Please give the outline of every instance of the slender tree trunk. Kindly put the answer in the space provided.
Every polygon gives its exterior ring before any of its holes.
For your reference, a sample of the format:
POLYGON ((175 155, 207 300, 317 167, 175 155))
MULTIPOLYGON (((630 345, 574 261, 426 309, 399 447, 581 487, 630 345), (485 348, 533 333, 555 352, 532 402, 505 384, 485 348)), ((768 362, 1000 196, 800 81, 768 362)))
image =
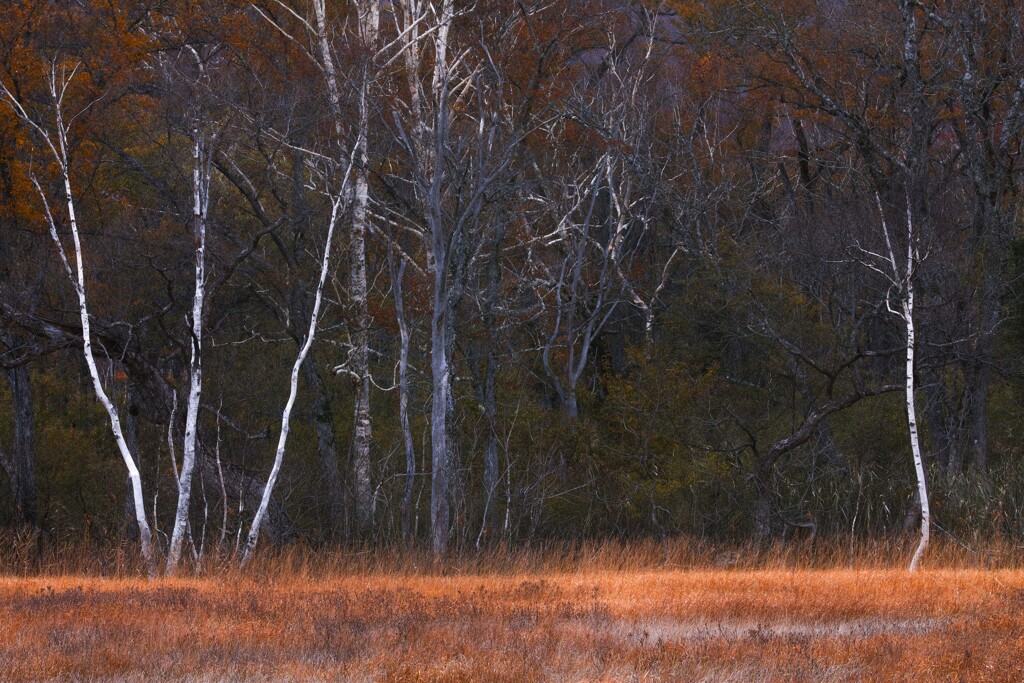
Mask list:
POLYGON ((918 494, 921 512, 921 538, 910 565, 910 571, 916 571, 928 547, 930 531, 930 511, 924 465, 920 448, 915 403, 915 369, 914 365, 915 341, 914 306, 914 291, 912 282, 908 278, 906 298, 902 308, 906 331, 906 406, 909 428, 909 434, 918 486, 918 494))
POLYGON ((499 215, 487 265, 487 279, 484 318, 487 338, 486 367, 483 385, 483 401, 485 425, 484 471, 485 509, 482 525, 483 535, 489 534, 489 524, 488 513, 500 485, 500 479, 497 392, 497 374, 498 368, 497 339, 498 322, 496 312, 500 295, 502 275, 501 262, 501 250, 505 240, 507 221, 505 215, 499 215))
POLYGON ((141 476, 134 457, 129 448, 124 436, 118 412, 104 389, 92 350, 90 323, 86 297, 84 272, 78 233, 74 218, 71 221, 74 238, 78 275, 77 288, 79 295, 79 305, 83 331, 83 343, 85 359, 96 395, 108 414, 114 439, 128 472, 128 477, 131 483, 136 519, 138 527, 142 554, 151 575, 156 575, 156 559, 153 551, 151 530, 147 520, 141 482, 141 476))
POLYGON ((353 470, 356 498, 356 517, 359 528, 364 530, 371 522, 371 505, 372 491, 370 450, 372 434, 370 399, 370 375, 369 338, 370 318, 367 301, 367 273, 365 240, 368 223, 368 169, 367 138, 368 116, 368 75, 364 66, 360 95, 360 130, 358 143, 352 230, 350 244, 350 284, 349 293, 354 311, 353 351, 352 364, 356 379, 354 403, 353 470))
MULTIPOLYGON (((454 381, 455 373, 456 310, 461 284, 449 284, 447 308, 444 315, 446 328, 445 335, 446 363, 448 375, 446 408, 447 484, 449 505, 452 509, 449 515, 452 524, 451 533, 458 547, 463 539, 466 495, 465 486, 465 471, 462 465, 460 446, 456 429, 456 402, 454 381)), ((458 273, 449 273, 450 280, 458 280, 458 273)), ((453 263, 451 271, 457 270, 453 263)))
MULTIPOLYGON (((124 430, 125 438, 131 453, 136 454, 140 452, 138 433, 138 386, 136 378, 129 373, 126 385, 126 413, 124 423, 124 430)), ((124 509, 125 538, 131 541, 137 541, 139 537, 139 530, 135 519, 132 483, 130 478, 126 477, 125 484, 124 509)), ((137 460, 136 466, 142 466, 137 460)))
POLYGON ((297 396, 299 372, 312 345, 316 332, 325 283, 329 269, 329 264, 335 226, 343 197, 343 192, 333 203, 321 265, 321 269, 306 337, 298 353, 290 375, 290 388, 289 395, 282 413, 281 429, 274 462, 266 484, 263 489, 260 504, 253 519, 242 556, 241 565, 246 565, 251 559, 259 538, 260 530, 270 504, 271 496, 279 474, 283 459, 290 427, 290 417, 297 396))
MULTIPOLYGON (((445 154, 450 135, 448 38, 454 11, 452 0, 442 0, 439 12, 432 6, 436 24, 433 36, 434 62, 431 88, 434 110, 428 136, 432 145, 429 156, 421 161, 428 170, 424 175, 429 181, 425 198, 430 230, 430 247, 434 270, 433 303, 431 326, 432 409, 431 416, 432 478, 431 495, 432 547, 435 560, 447 554, 450 526, 450 483, 453 444, 449 434, 452 405, 451 350, 454 342, 454 297, 451 288, 457 284, 458 276, 449 272, 453 264, 449 262, 461 246, 460 237, 447 231, 442 202, 443 186, 446 181, 445 154), (449 243, 453 248, 450 254, 449 243)), ((421 113, 420 133, 428 131, 421 113)))
POLYGON ((483 392, 483 399, 485 430, 484 465, 485 512, 482 524, 484 537, 489 534, 489 523, 488 514, 500 483, 499 449, 497 415, 497 355, 492 341, 488 346, 486 357, 487 366, 485 372, 483 392))
POLYGON ((5 468, 11 483, 14 501, 24 523, 30 526, 37 525, 37 497, 34 470, 35 448, 35 434, 34 413, 29 370, 27 365, 19 365, 7 371, 7 379, 12 391, 14 419, 13 451, 5 468))
MULTIPOLYGON (((326 488, 329 521, 332 536, 339 538, 346 533, 345 494, 339 467, 336 432, 331 392, 329 387, 317 369, 316 356, 312 347, 301 371, 306 382, 312 392, 311 410, 313 414, 317 439, 317 452, 326 488)), ((296 151, 293 162, 292 197, 296 219, 295 254, 301 253, 306 238, 312 233, 311 209, 308 205, 303 175, 304 153, 296 151)), ((305 320, 309 314, 308 299, 309 291, 302 286, 300 281, 295 280, 289 296, 289 322, 305 320)), ((301 338, 296 334, 296 341, 301 345, 301 338)))
POLYGON ((370 398, 369 328, 370 322, 367 301, 366 255, 365 245, 367 188, 365 168, 357 170, 356 187, 356 202, 351 240, 351 261, 350 296, 355 312, 355 323, 352 336, 353 342, 352 368, 355 375, 353 454, 353 477, 355 492, 356 518, 358 528, 365 531, 372 522, 371 513, 372 498, 371 449, 372 430, 370 398))
POLYGON ((201 134, 196 131, 193 152, 193 227, 195 250, 195 277, 190 339, 190 386, 187 404, 182 466, 178 484, 178 497, 175 519, 166 562, 166 571, 169 575, 174 573, 180 560, 182 544, 187 534, 190 514, 192 477, 195 465, 198 440, 198 419, 202 390, 202 345, 205 286, 206 221, 208 208, 212 154, 201 134))
POLYGON ((450 522, 450 474, 453 443, 449 435, 451 403, 451 348, 454 330, 452 318, 457 297, 454 292, 462 275, 457 269, 463 236, 461 221, 450 222, 444 205, 450 132, 449 33, 455 14, 452 0, 431 4, 410 0, 401 0, 402 46, 410 100, 408 109, 412 119, 412 141, 402 135, 414 165, 418 198, 422 205, 427 225, 425 246, 433 279, 430 352, 431 358, 431 500, 432 546, 435 559, 447 553, 450 522), (429 40, 433 55, 429 90, 424 88, 420 79, 427 65, 421 54, 423 38, 429 40))
POLYGON ((431 496, 432 549, 435 557, 441 557, 447 553, 450 520, 449 499, 449 460, 448 427, 449 397, 451 389, 447 337, 447 298, 444 285, 445 264, 442 247, 440 254, 435 253, 434 270, 434 306, 431 323, 431 362, 432 384, 431 437, 432 473, 431 496))
POLYGON ((408 382, 408 361, 410 342, 410 335, 404 309, 403 278, 406 265, 403 260, 396 268, 393 250, 389 250, 388 260, 395 301, 396 316, 400 337, 399 378, 399 413, 406 458, 406 469, 405 482, 401 507, 401 527, 403 539, 408 543, 413 532, 412 525, 412 502, 416 473, 416 460, 409 414, 409 406, 410 394, 408 382))
POLYGON ((485 427, 483 450, 483 471, 484 509, 481 536, 486 536, 489 531, 488 513, 497 495, 502 477, 498 456, 498 316, 495 310, 498 306, 502 284, 502 248, 505 242, 507 218, 499 214, 494 239, 490 245, 490 257, 487 261, 487 283, 483 306, 483 324, 486 331, 487 350, 485 355, 486 367, 483 377, 483 419, 485 427))

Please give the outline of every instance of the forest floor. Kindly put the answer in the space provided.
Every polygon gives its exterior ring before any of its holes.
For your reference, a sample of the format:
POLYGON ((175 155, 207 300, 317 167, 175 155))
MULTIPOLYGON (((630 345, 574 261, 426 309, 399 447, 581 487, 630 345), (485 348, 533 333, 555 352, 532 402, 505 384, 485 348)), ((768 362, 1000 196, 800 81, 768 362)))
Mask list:
POLYGON ((1019 570, 939 569, 911 573, 896 569, 662 569, 639 571, 612 570, 502 574, 358 573, 319 578, 295 573, 149 580, 74 576, 0 579, 0 680, 11 681, 527 681, 1024 681, 1024 572, 1019 570))

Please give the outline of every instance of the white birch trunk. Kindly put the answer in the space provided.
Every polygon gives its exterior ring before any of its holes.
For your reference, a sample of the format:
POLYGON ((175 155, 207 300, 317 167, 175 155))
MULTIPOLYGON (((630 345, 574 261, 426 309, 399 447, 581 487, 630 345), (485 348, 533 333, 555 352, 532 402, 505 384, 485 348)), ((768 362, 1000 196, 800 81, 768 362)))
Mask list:
POLYGON ((379 0, 361 0, 357 5, 361 44, 364 51, 359 87, 359 125, 357 133, 353 217, 350 245, 350 296, 355 315, 353 370, 357 377, 354 411, 353 458, 357 525, 364 530, 372 520, 372 490, 370 448, 372 436, 370 401, 369 327, 370 319, 367 298, 367 264, 365 240, 369 225, 368 211, 369 191, 368 168, 369 98, 372 75, 371 71, 372 53, 376 50, 379 27, 379 0))
POLYGON ((76 291, 82 328, 83 353, 97 398, 107 412, 115 441, 128 473, 136 521, 139 531, 141 552, 150 576, 156 575, 155 557, 152 545, 152 533, 146 517, 140 473, 123 433, 118 412, 103 386, 92 349, 90 317, 88 310, 84 262, 71 181, 67 143, 67 132, 62 109, 63 97, 67 87, 76 74, 78 66, 69 72, 63 71, 59 88, 56 63, 52 63, 49 75, 49 84, 56 122, 56 145, 51 136, 27 111, 6 85, 0 83, 0 94, 11 106, 18 117, 40 135, 51 152, 60 172, 74 249, 75 269, 71 267, 56 228, 56 223, 41 185, 32 177, 32 181, 43 203, 50 233, 68 277, 76 291))
MULTIPOLYGON (((899 268, 880 196, 876 192, 876 200, 881 219, 881 225, 886 247, 886 267, 891 269, 891 276, 887 276, 892 286, 900 291, 902 298, 899 312, 889 305, 889 310, 900 315, 904 321, 906 337, 905 398, 909 437, 917 480, 919 504, 921 512, 920 540, 911 561, 909 570, 913 572, 918 569, 929 544, 930 534, 930 511, 925 470, 920 446, 915 403, 915 350, 916 336, 914 318, 914 280, 919 258, 915 244, 916 239, 911 201, 908 193, 906 211, 906 237, 907 241, 906 262, 903 271, 899 268)), ((879 268, 871 266, 877 272, 883 272, 879 268)))
POLYGON ((907 241, 906 292, 902 308, 906 331, 906 406, 909 429, 909 435, 918 487, 918 494, 921 513, 920 541, 911 560, 910 571, 916 571, 929 545, 930 531, 930 509, 925 470, 920 446, 915 405, 915 366, 914 359, 915 349, 914 292, 913 277, 916 266, 915 238, 912 213, 908 196, 907 211, 907 241))
POLYGON ((909 434, 918 486, 918 493, 921 510, 921 523, 920 540, 910 565, 910 571, 916 571, 929 545, 930 527, 930 510, 925 473, 919 439, 915 405, 915 378, 914 361, 915 329, 913 317, 914 305, 914 292, 911 284, 908 289, 903 309, 907 340, 906 357, 906 407, 909 426, 909 434))
POLYGON ((148 566, 150 575, 155 574, 155 557, 153 552, 151 531, 146 518, 140 473, 125 439, 117 410, 104 389, 96 364, 91 342, 91 331, 88 311, 84 267, 80 239, 75 214, 73 197, 68 170, 64 168, 62 172, 64 179, 65 193, 75 253, 77 279, 74 284, 78 295, 82 332, 84 356, 96 395, 108 414, 114 438, 128 473, 131 484, 136 520, 139 529, 142 554, 148 566))
POLYGON ((198 439, 198 418, 202 389, 202 328, 205 292, 205 265, 206 219, 208 209, 210 176, 210 154, 200 134, 197 130, 193 150, 193 226, 195 250, 195 290, 193 300, 191 334, 190 387, 186 409, 186 421, 182 465, 178 481, 178 499, 174 524, 166 562, 166 573, 173 575, 180 560, 183 541, 188 532, 192 477, 195 464, 198 439))
POLYGON ((431 358, 432 378, 432 403, 431 426, 432 456, 432 548, 435 559, 447 554, 450 520, 449 492, 450 486, 449 405, 451 401, 450 357, 448 331, 455 329, 449 318, 453 313, 449 302, 448 273, 448 236, 444 226, 442 206, 442 184, 444 180, 444 148, 448 143, 449 93, 448 36, 454 14, 452 0, 443 0, 438 25, 434 34, 434 48, 435 56, 432 83, 432 92, 435 102, 434 128, 431 132, 433 147, 431 158, 423 161, 431 166, 428 206, 434 273, 431 358))
MULTIPOLYGON (((369 91, 372 77, 371 66, 379 35, 379 0, 356 0, 355 5, 361 46, 364 51, 359 84, 359 115, 355 154, 355 174, 350 255, 349 294, 354 312, 352 370, 356 379, 354 402, 353 473, 357 526, 364 530, 372 520, 372 490, 370 448, 372 437, 370 398, 371 381, 370 372, 369 336, 370 318, 368 304, 367 262, 365 240, 369 225, 368 209, 369 191, 368 167, 369 91)), ((315 0, 313 4, 317 35, 317 45, 325 76, 327 91, 335 121, 335 130, 340 140, 342 133, 341 95, 328 36, 325 0, 315 0)))
MULTIPOLYGON (((153 548, 153 534, 145 517, 145 504, 142 497, 142 480, 125 438, 117 408, 103 387, 96 364, 96 359, 92 351, 92 331, 89 322, 89 311, 85 286, 85 267, 82 255, 82 243, 79 236, 78 223, 75 213, 75 199, 71 184, 71 172, 67 165, 67 140, 58 108, 57 121, 57 137, 60 147, 60 171, 65 189, 65 197, 68 207, 68 218, 75 247, 75 264, 76 274, 72 282, 78 295, 78 309, 82 324, 82 347, 92 383, 97 398, 110 418, 112 431, 131 483, 132 499, 135 510, 135 522, 138 526, 139 541, 147 569, 151 576, 156 574, 156 559, 153 548)), ((67 260, 57 234, 55 224, 51 221, 50 234, 67 266, 67 260)))
POLYGON ((281 429, 274 462, 248 535, 241 561, 244 567, 251 559, 258 540, 261 526, 266 514, 282 463, 290 427, 290 418, 297 394, 299 373, 315 337, 324 287, 329 269, 329 263, 334 231, 343 198, 340 194, 333 202, 319 278, 307 335, 298 353, 290 375, 290 392, 282 414, 281 429))

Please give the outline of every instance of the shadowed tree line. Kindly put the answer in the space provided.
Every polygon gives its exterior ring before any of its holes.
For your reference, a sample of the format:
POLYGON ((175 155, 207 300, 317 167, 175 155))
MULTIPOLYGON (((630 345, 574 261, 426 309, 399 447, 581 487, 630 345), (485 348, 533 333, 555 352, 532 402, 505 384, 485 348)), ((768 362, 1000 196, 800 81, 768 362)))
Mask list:
POLYGON ((697 536, 716 539, 882 535, 920 530, 919 562, 933 527, 960 540, 1024 532, 1024 468, 1019 457, 1024 243, 1019 239, 1017 181, 1024 120, 1024 28, 1015 2, 646 2, 550 0, 464 4, 448 0, 132 0, 128 2, 17 0, 0 7, 0 362, 8 388, 0 394, 0 524, 33 529, 44 540, 138 541, 153 574, 215 551, 250 559, 262 536, 273 543, 424 545, 437 555, 533 540, 697 536))

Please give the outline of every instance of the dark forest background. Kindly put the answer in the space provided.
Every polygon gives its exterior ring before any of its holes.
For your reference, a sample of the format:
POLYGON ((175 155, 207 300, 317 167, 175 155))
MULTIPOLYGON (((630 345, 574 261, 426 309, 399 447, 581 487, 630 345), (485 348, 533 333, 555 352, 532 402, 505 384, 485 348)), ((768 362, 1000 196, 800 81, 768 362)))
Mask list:
MULTIPOLYGON (((443 99, 432 78, 439 55, 431 33, 421 37, 418 72, 403 55, 399 2, 376 5, 380 34, 368 45, 361 11, 375 3, 328 2, 322 30, 307 0, 11 1, 0 6, 0 80, 38 121, 53 123, 52 74, 78 66, 67 92, 69 173, 76 194, 97 365, 140 466, 146 508, 159 547, 173 527, 189 379, 194 281, 193 148, 203 138, 210 168, 202 394, 190 521, 194 545, 235 544, 246 532, 272 463, 292 366, 307 328, 332 202, 325 189, 354 166, 368 182, 367 216, 354 216, 355 195, 344 195, 317 336, 300 374, 292 431, 264 530, 273 543, 351 544, 448 543, 453 550, 544 540, 694 536, 720 540, 786 538, 796 534, 875 536, 908 532, 920 516, 904 400, 906 336, 893 285, 879 269, 887 221, 895 254, 914 253, 917 407, 935 526, 963 540, 1024 534, 1023 250, 1020 217, 1024 28, 1013 0, 775 0, 702 3, 552 0, 424 4, 422 27, 446 24, 450 69, 443 99), (448 459, 441 487, 433 464, 432 324, 446 329, 452 399, 444 409, 448 459), (326 88, 319 37, 330 40, 340 100, 326 88), (441 496, 451 511, 443 529, 432 529, 431 500, 441 496), (439 230, 448 250, 439 294, 436 248, 439 230), (404 329, 408 334, 406 371, 400 372, 404 329)), ((69 244, 60 173, 41 140, 5 99, 0 111, 0 367, 0 526, 38 529, 47 540, 105 543, 137 534, 125 469, 83 360, 78 302, 51 239, 41 196, 51 196, 58 234, 69 244)))

